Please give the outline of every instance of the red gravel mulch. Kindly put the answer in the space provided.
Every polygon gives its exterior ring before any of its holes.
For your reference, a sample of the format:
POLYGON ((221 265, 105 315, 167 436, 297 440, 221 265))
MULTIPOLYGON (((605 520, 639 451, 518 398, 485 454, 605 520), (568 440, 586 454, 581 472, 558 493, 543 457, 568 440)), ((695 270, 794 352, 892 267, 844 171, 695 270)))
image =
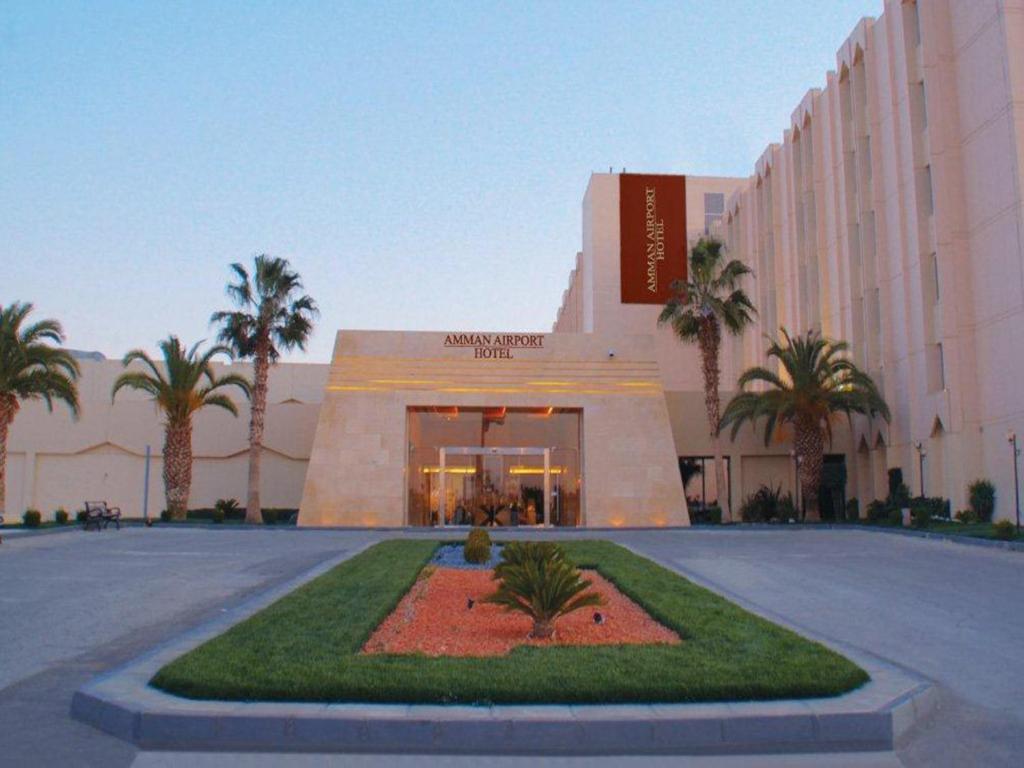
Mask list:
POLYGON ((682 642, 677 634, 654 620, 638 605, 620 592, 608 581, 594 571, 585 571, 584 576, 593 582, 592 588, 605 597, 606 605, 581 609, 557 620, 554 640, 535 640, 528 637, 533 622, 523 614, 507 612, 500 606, 479 603, 480 599, 494 591, 497 585, 491 571, 438 568, 429 576, 418 581, 403 598, 397 607, 376 629, 362 649, 367 654, 397 654, 420 653, 430 656, 472 656, 479 657, 503 655, 520 645, 676 644, 682 642), (594 622, 594 612, 600 612, 605 620, 600 625, 594 622), (472 608, 467 607, 470 599, 476 601, 472 608))

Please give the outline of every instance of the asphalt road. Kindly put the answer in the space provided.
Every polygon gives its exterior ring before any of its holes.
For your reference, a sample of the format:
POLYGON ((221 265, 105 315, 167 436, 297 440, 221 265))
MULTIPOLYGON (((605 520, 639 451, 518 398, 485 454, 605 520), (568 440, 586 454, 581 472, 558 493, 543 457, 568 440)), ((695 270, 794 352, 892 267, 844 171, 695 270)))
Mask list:
MULTIPOLYGON (((934 681, 941 692, 941 707, 896 755, 786 760, 785 765, 897 765, 897 759, 907 766, 1019 765, 1024 749, 1024 601, 1024 553, 992 550, 871 532, 823 530, 721 531, 633 531, 598 534, 622 542, 764 614, 840 645, 876 655, 934 681)), ((334 531, 135 528, 126 530, 9 538, 0 547, 0 766, 87 766, 319 765, 337 761, 324 757, 139 754, 133 747, 69 719, 71 693, 94 675, 128 661, 154 645, 212 617, 256 592, 287 579, 344 550, 352 550, 385 534, 334 531)), ((458 759, 360 757, 350 764, 462 765, 458 759)), ((686 763, 713 766, 752 765, 754 761, 714 758, 686 763)), ((496 765, 535 765, 535 759, 491 761, 496 765)), ((665 761, 637 759, 629 764, 655 766, 665 761)), ((553 765, 576 765, 563 759, 549 761, 553 765)), ((783 765, 774 757, 763 764, 783 765)))

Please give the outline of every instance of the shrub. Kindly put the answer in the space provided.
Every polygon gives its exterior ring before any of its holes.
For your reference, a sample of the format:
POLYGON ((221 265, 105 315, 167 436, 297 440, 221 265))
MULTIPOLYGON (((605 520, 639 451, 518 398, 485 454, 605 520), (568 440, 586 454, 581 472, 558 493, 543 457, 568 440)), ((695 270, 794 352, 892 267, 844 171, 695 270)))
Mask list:
POLYGON ((911 522, 913 527, 918 528, 925 528, 929 526, 931 519, 930 509, 925 505, 911 505, 911 522))
POLYGON ((1009 520, 1001 520, 993 524, 993 537, 1000 540, 1011 540, 1015 538, 1016 534, 1016 527, 1014 523, 1009 520))
POLYGON ((214 508, 214 512, 220 511, 223 515, 222 519, 232 519, 236 517, 244 517, 244 511, 237 500, 233 498, 219 499, 215 502, 214 508))
POLYGON ((37 510, 29 509, 25 511, 22 517, 24 526, 32 528, 41 526, 41 513, 37 510))
POLYGON ((86 510, 78 510, 76 513, 76 521, 79 523, 85 523, 88 516, 86 510))
POLYGON ((172 518, 171 515, 170 510, 165 509, 160 512, 160 518, 162 522, 170 522, 172 518))
POLYGON ((69 518, 68 512, 62 508, 58 508, 54 513, 54 518, 57 524, 62 525, 67 525, 69 518))
POLYGON ((860 516, 859 503, 858 499, 855 496, 846 501, 845 510, 845 516, 847 521, 854 521, 858 520, 860 516))
POLYGON ((781 486, 775 488, 763 484, 756 492, 746 498, 740 508, 741 519, 745 522, 764 522, 783 521, 795 516, 795 508, 790 494, 782 492, 781 486))
POLYGON ((902 513, 901 509, 892 508, 888 509, 885 524, 896 527, 902 527, 902 513))
POLYGON ((221 524, 224 522, 226 514, 224 509, 220 507, 215 507, 212 513, 211 518, 212 522, 216 524, 221 524))
POLYGON ((978 522, 978 520, 975 514, 972 510, 961 510, 956 513, 955 518, 958 522, 965 524, 974 524, 978 522))
POLYGON ((490 559, 491 553, 491 540, 486 530, 480 528, 476 528, 470 531, 464 546, 464 557, 467 562, 476 563, 485 563, 490 559))
POLYGON ((887 518, 889 509, 887 503, 881 500, 873 500, 866 506, 866 519, 869 523, 876 524, 884 522, 887 518))
POLYGON ((696 503, 689 507, 690 521, 692 525, 720 525, 722 522, 722 511, 720 506, 716 505, 707 505, 700 503, 696 503))
POLYGON ((991 481, 984 479, 978 479, 971 483, 968 489, 970 506, 979 522, 990 522, 994 513, 995 503, 995 487, 991 481))
POLYGON ((604 604, 604 598, 596 592, 587 591, 593 583, 582 578, 580 571, 565 555, 561 547, 549 542, 511 542, 503 547, 501 562, 495 570, 494 578, 500 582, 496 591, 484 598, 483 602, 501 605, 507 610, 524 613, 533 620, 532 638, 547 639, 553 637, 555 622, 558 618, 581 608, 604 604))

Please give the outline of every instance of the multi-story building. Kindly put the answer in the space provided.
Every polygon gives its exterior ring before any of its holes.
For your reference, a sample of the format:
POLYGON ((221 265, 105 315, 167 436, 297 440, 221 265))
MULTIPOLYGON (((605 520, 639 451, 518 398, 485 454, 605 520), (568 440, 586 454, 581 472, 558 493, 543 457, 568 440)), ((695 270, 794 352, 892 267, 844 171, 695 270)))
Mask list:
POLYGON ((859 418, 841 448, 849 458, 852 493, 864 500, 886 496, 886 468, 900 466, 912 490, 950 498, 957 509, 966 505, 966 487, 977 476, 995 480, 1002 513, 1011 516, 1014 496, 1013 457, 1007 434, 1024 430, 1024 212, 1021 193, 1024 171, 1024 4, 1010 0, 887 0, 881 18, 862 20, 838 51, 836 69, 827 74, 824 88, 810 90, 794 111, 780 143, 767 147, 750 176, 728 199, 720 231, 731 251, 754 267, 761 327, 743 337, 743 365, 763 361, 766 334, 781 326, 796 330, 813 329, 850 342, 854 359, 880 383, 893 414, 891 425, 859 418))
MULTIPOLYGON (((1018 0, 887 0, 881 17, 863 20, 839 49, 835 71, 801 100, 779 142, 766 148, 747 179, 595 173, 583 199, 581 248, 551 334, 476 332, 339 332, 331 366, 279 366, 272 379, 263 492, 270 504, 300 508, 300 524, 409 525, 488 523, 543 525, 686 525, 692 504, 728 500, 733 507, 762 484, 795 490, 795 458, 786 434, 769 441, 749 426, 723 443, 726 487, 716 487, 698 351, 656 323, 673 279, 683 274, 687 244, 713 233, 755 271, 745 286, 759 309, 757 324, 738 338, 725 337, 721 361, 724 403, 743 369, 765 363, 767 339, 782 327, 848 341, 855 361, 879 382, 893 415, 891 423, 863 418, 837 423, 827 459, 822 504, 826 518, 855 496, 861 505, 887 494, 887 470, 899 466, 912 492, 949 498, 956 509, 965 507, 968 483, 983 476, 996 482, 998 517, 1014 516, 1014 457, 1007 433, 1024 433, 1024 113, 1024 5, 1018 0)), ((159 417, 138 395, 108 403, 116 363, 83 363, 85 412, 79 425, 28 404, 12 428, 8 499, 17 507, 78 505, 86 498, 108 498, 132 515, 141 501, 145 446, 160 444, 159 417)), ((192 506, 244 495, 245 420, 204 414, 196 435, 197 471, 192 506)), ((150 508, 161 505, 158 483, 151 484, 150 508)))

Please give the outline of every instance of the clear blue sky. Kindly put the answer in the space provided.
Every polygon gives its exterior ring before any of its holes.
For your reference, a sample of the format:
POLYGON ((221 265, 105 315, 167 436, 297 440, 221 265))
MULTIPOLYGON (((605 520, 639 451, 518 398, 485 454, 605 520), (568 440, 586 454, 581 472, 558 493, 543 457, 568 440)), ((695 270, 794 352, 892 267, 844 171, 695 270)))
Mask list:
POLYGON ((882 0, 695 0, 658 3, 426 3, 192 2, 58 3, 6 0, 0 6, 0 303, 26 299, 65 324, 71 346, 119 356, 135 345, 150 348, 171 331, 190 341, 209 337, 208 316, 226 305, 223 289, 229 263, 263 251, 291 259, 324 312, 306 360, 328 361, 336 328, 548 330, 580 244, 580 202, 590 173, 607 169, 747 176, 766 144, 779 139, 792 111, 809 88, 822 85, 838 48, 861 16, 881 13, 882 0))

